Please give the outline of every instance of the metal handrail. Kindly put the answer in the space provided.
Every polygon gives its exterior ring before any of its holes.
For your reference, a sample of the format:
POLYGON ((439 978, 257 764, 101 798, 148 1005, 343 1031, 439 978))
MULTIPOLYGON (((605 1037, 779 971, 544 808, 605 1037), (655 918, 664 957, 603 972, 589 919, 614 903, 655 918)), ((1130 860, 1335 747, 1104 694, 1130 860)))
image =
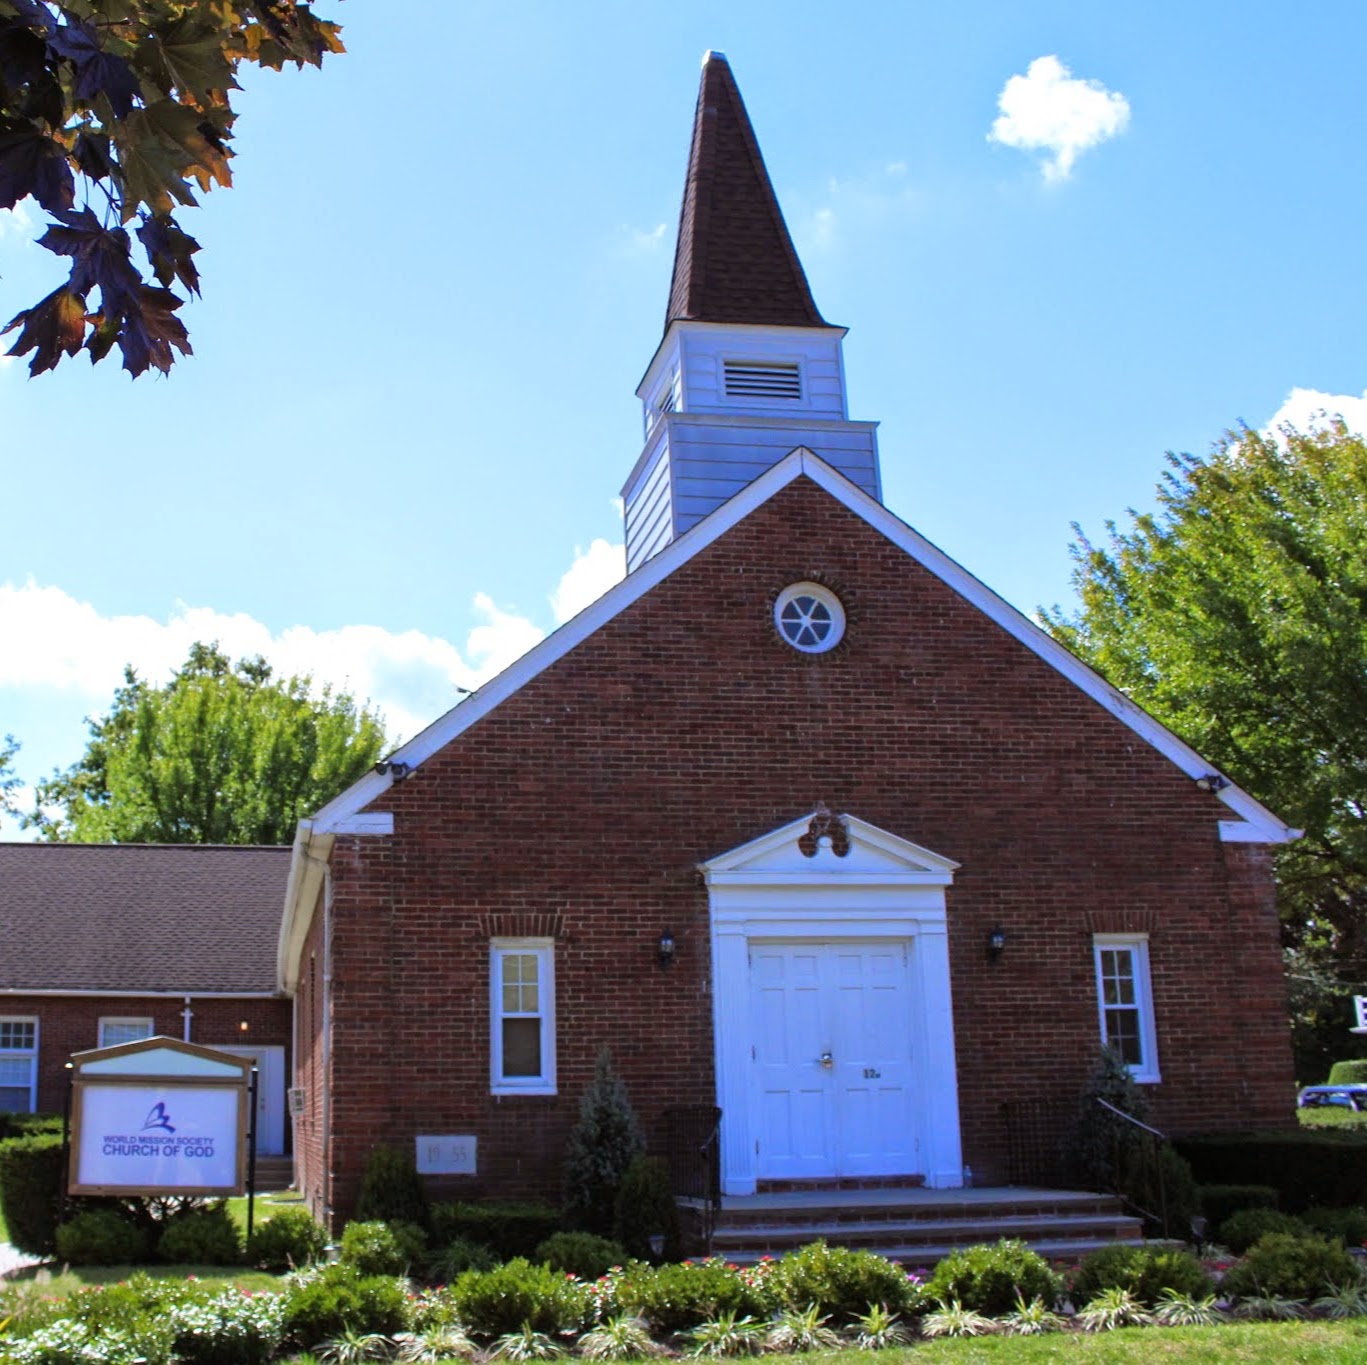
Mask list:
MULTIPOLYGON (((1158 1214, 1145 1208, 1123 1190, 1116 1188, 1115 1193, 1147 1220, 1156 1223, 1166 1237, 1169 1230, 1167 1202, 1162 1162, 1158 1157, 1156 1142, 1167 1143, 1169 1139, 1165 1134, 1115 1106, 1099 1096, 1093 1096, 1097 1104, 1144 1134, 1150 1141, 1144 1144, 1146 1155, 1152 1160, 1156 1179, 1159 1207, 1158 1214)), ((1115 1157, 1113 1163, 1118 1185, 1121 1169, 1120 1140, 1117 1134, 1115 1157)))

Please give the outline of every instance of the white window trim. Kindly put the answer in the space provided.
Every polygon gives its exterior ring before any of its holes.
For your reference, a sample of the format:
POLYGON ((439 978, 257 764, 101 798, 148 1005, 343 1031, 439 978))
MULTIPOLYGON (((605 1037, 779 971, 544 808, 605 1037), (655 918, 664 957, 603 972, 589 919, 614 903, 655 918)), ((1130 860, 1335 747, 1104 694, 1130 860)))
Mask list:
POLYGON ((491 1093, 497 1095, 556 1095, 554 939, 545 938, 496 938, 491 941, 490 964, 490 1025, 491 1093), (542 1072, 540 1076, 508 1078, 502 1074, 502 960, 505 953, 535 954, 539 962, 542 1072))
MULTIPOLYGON (((101 1016, 98 1021, 97 1036, 97 1047, 102 1048, 113 1045, 105 1042, 105 1034, 106 1026, 117 1025, 145 1025, 146 1031, 142 1038, 148 1038, 154 1035, 154 1021, 152 1017, 144 1016, 101 1016)), ((136 1041, 126 1039, 123 1041, 136 1041)))
POLYGON ((1130 1067, 1131 1076, 1138 1083, 1156 1083, 1161 1082, 1149 961, 1148 934, 1097 934, 1093 936, 1094 978, 1097 1003, 1100 1040, 1104 1046, 1107 1039, 1104 995, 1102 977, 1102 950, 1128 950, 1132 955, 1142 1060, 1140 1065, 1130 1067))
POLYGON ((773 620, 775 628, 783 642, 793 649, 803 654, 818 655, 834 649, 844 637, 847 619, 843 605, 837 595, 821 584, 804 580, 789 585, 780 592, 774 603, 773 620), (824 606, 829 614, 831 623, 829 633, 815 644, 800 643, 790 638, 784 628, 783 611, 795 598, 809 596, 824 606))
POLYGON ((0 1057, 6 1058, 27 1057, 30 1062, 29 1105, 28 1112, 37 1112, 38 1054, 39 1056, 41 1024, 38 1016, 0 1016, 0 1023, 20 1023, 33 1025, 33 1047, 28 1049, 0 1048, 0 1057))

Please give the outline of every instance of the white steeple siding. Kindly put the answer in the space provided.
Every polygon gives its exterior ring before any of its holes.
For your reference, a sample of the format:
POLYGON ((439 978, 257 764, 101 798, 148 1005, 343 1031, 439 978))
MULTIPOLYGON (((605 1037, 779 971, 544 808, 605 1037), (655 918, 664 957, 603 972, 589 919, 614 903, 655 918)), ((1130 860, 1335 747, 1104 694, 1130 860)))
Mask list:
POLYGON ((809 448, 876 500, 881 500, 875 423, 850 421, 847 416, 842 351, 843 328, 770 326, 676 320, 672 323, 637 392, 643 403, 645 446, 623 488, 628 571, 634 570, 798 446, 809 448))

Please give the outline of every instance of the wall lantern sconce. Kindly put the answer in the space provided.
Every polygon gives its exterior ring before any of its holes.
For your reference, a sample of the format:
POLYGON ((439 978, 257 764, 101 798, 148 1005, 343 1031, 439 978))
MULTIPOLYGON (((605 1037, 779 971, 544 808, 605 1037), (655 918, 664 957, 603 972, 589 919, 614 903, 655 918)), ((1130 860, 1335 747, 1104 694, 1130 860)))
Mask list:
POLYGON ((666 929, 660 935, 657 946, 657 956, 660 967, 666 970, 672 966, 675 960, 676 948, 675 938, 671 930, 666 929))
POLYGON ((238 1027, 240 1033, 245 1034, 249 1031, 249 1022, 246 1020, 240 1020, 238 1027))
POLYGON ((1217 793, 1230 785, 1229 780, 1214 772, 1204 774, 1196 778, 1196 785, 1202 792, 1217 793))
POLYGON ((1004 929, 999 925, 993 927, 987 934, 987 949, 989 960, 995 962, 1000 959, 1006 945, 1006 935, 1004 929))

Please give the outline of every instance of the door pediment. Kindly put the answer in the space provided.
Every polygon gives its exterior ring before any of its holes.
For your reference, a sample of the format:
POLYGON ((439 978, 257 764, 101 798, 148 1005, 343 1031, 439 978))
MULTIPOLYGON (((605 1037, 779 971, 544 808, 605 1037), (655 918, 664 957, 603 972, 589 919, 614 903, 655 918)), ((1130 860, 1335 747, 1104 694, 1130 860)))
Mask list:
POLYGON ((709 887, 847 884, 949 886, 958 863, 849 814, 835 817, 820 809, 700 864, 700 870, 709 887))

